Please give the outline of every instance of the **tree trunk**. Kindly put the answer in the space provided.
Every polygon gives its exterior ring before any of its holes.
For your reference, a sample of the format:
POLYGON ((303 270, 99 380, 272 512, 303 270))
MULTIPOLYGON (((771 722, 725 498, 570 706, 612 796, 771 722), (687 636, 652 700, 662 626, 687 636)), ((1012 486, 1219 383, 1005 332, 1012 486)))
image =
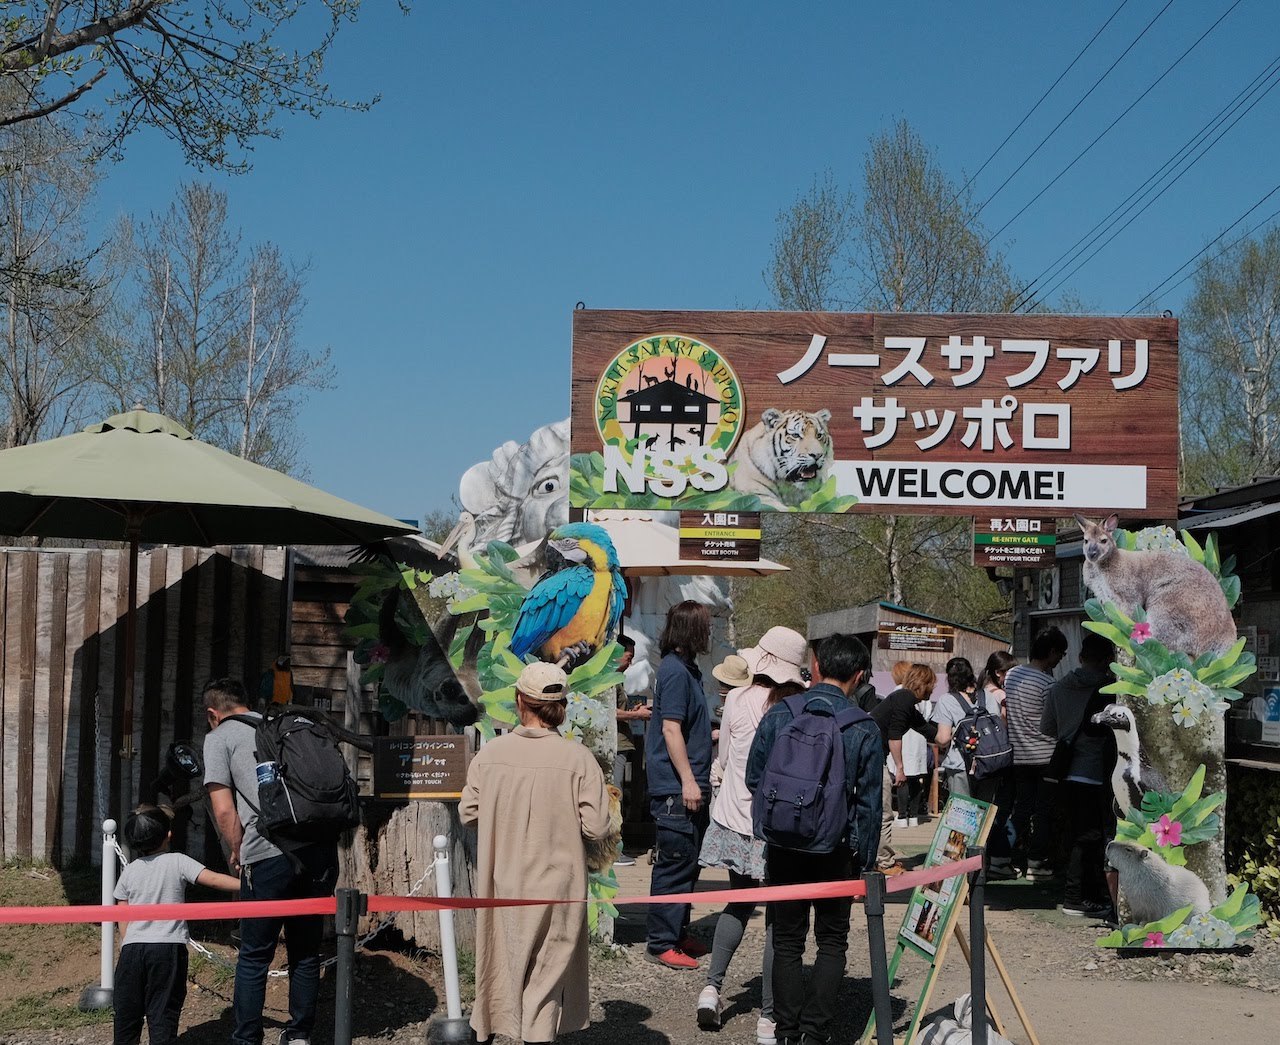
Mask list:
MULTIPOLYGON (((1151 706, 1145 701, 1135 700, 1129 705, 1136 718, 1142 751, 1146 758, 1164 777, 1168 792, 1181 793, 1202 763, 1206 768, 1203 795, 1224 792, 1226 788, 1224 741, 1225 734, 1224 721, 1219 715, 1206 714, 1198 727, 1187 728, 1177 724, 1168 706, 1151 706)), ((1208 888, 1215 905, 1226 900, 1225 829, 1220 825, 1217 835, 1208 841, 1187 847, 1185 851, 1188 868, 1198 875, 1208 888)), ((1225 807, 1218 810, 1221 825, 1225 825, 1225 807)))
MULTIPOLYGON (((403 803, 377 802, 364 805, 365 823, 357 830, 352 846, 340 850, 340 884, 371 894, 407 896, 434 861, 433 837, 441 833, 451 838, 450 874, 454 896, 473 897, 474 841, 458 819, 456 803, 410 801, 403 803)), ((413 945, 436 953, 440 951, 439 913, 432 911, 405 911, 394 915, 394 927, 413 945)), ((457 949, 474 953, 475 944, 475 919, 473 911, 456 911, 454 920, 457 949)), ((424 879, 414 895, 426 897, 437 895, 434 877, 424 879)), ((368 932, 388 915, 371 915, 364 918, 359 932, 368 932)))

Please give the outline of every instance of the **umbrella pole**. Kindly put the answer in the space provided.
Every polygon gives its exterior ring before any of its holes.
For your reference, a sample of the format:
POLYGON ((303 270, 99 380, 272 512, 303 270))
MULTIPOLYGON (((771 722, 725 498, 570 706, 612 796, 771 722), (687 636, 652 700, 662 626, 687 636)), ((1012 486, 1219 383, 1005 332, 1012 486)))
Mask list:
POLYGON ((132 765, 134 754, 133 731, 134 695, 134 677, 136 664, 137 582, 140 535, 142 518, 131 513, 127 523, 127 536, 129 543, 128 600, 124 624, 124 668, 122 702, 122 729, 120 757, 122 761, 120 792, 120 816, 122 822, 129 814, 133 806, 132 765))

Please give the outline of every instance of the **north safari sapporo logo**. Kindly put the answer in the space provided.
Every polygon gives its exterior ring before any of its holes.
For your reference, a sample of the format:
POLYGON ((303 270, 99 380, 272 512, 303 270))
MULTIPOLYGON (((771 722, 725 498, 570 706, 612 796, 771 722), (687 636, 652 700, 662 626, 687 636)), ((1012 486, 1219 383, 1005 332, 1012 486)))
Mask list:
POLYGON ((634 342, 621 351, 605 369, 597 389, 594 410, 597 429, 604 447, 604 491, 678 497, 690 486, 699 491, 718 491, 728 484, 726 461, 741 433, 743 421, 741 386, 731 366, 714 348, 699 340, 679 334, 657 334, 634 342))

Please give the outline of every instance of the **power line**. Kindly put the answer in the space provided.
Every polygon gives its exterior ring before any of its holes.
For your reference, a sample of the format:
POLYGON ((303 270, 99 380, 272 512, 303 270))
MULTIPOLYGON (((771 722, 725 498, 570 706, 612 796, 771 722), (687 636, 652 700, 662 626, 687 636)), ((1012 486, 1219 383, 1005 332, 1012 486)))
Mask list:
POLYGON ((1130 0, 1122 0, 1119 5, 1059 75, 983 163, 966 181, 956 194, 956 200, 960 197, 1003 149, 1084 55, 1103 32, 1120 13, 1130 0))
POLYGON ((1206 39, 1208 35, 1238 7, 1243 0, 1236 1, 1215 21, 1128 106, 1051 180, 998 229, 988 240, 988 244, 995 240, 1015 221, 1032 206, 1079 162, 1104 137, 1171 73, 1180 63, 1206 39))
POLYGON ((1005 180, 975 211, 975 218, 989 204, 1030 161, 1060 128, 1078 109, 1129 53, 1172 5, 1173 0, 1168 0, 1161 9, 1066 114, 1036 146, 1031 152, 1005 180))
POLYGON ((1062 286, 1069 279, 1126 229, 1206 155, 1218 141, 1236 125, 1280 83, 1280 78, 1277 78, 1245 109, 1169 181, 1122 225, 1112 233, 1085 258, 1041 296, 1041 299, 1047 297, 1062 286))
MULTIPOLYGON (((1132 314, 1147 301, 1154 299, 1156 295, 1162 292, 1172 292, 1195 275, 1195 270, 1186 274, 1181 280, 1166 289, 1165 284, 1191 265, 1219 241, 1215 240, 1209 243, 1145 294, 1126 311, 1125 315, 1132 314)), ((1211 258, 1202 263, 1201 267, 1216 259, 1251 235, 1259 228, 1267 224, 1280 213, 1278 209, 1249 229, 1238 238, 1225 246, 1211 258)), ((1280 190, 1280 183, 1278 183, 1228 226, 1228 229, 1235 227, 1280 190)))
POLYGON ((1034 289, 1044 281, 1055 278, 1060 270, 1071 263, 1123 218, 1128 209, 1145 195, 1173 170, 1270 79, 1274 81, 1265 89, 1264 94, 1276 85, 1275 78, 1280 69, 1280 55, 1276 55, 1256 77, 1240 91, 1123 200, 1097 222, 1023 288, 1013 308, 1017 310, 1033 295, 1034 289))

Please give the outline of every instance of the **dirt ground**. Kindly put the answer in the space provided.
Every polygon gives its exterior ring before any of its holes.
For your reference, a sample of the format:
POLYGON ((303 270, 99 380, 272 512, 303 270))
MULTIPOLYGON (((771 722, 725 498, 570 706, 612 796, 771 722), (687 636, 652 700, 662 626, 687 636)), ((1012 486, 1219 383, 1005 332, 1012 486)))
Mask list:
MULTIPOLYGON (((1055 887, 1019 882, 990 885, 988 925, 1042 1045, 1122 1041, 1127 1045, 1180 1041, 1245 1043, 1273 1039, 1280 1020, 1280 942, 1259 937, 1241 954, 1122 958, 1093 944, 1105 927, 1058 914, 1055 887)), ((754 1045, 763 940, 763 915, 756 914, 725 982, 725 1027, 718 1033, 699 1032, 693 1018, 696 997, 704 982, 699 974, 664 970, 643 960, 644 908, 622 908, 616 929, 617 947, 595 947, 592 959, 593 1027, 561 1039, 567 1045, 754 1045)), ((91 927, 0 927, 0 1045, 106 1045, 111 1039, 110 1020, 74 1009, 81 988, 97 978, 96 930, 91 927)), ((443 1002, 438 958, 402 947, 386 933, 357 957, 355 1033, 360 1042, 423 1045, 429 1018, 443 1002)), ((231 976, 226 969, 194 958, 181 1038, 184 1045, 222 1045, 230 1035, 231 976)), ((871 1010, 865 923, 856 906, 834 1042, 854 1042, 871 1010)), ((0 873, 0 904, 65 902, 62 883, 48 871, 9 868, 0 873)), ((927 966, 908 957, 893 988, 894 1013, 901 1033, 918 995, 927 966)), ((968 970, 958 949, 951 948, 930 1009, 940 1010, 968 988, 968 970)), ((1012 1041, 1029 1044, 991 962, 987 963, 988 984, 994 1005, 1012 1041)), ((286 1016, 286 981, 275 979, 268 991, 268 1043, 286 1016)), ((331 1042, 333 982, 331 968, 324 977, 316 1045, 331 1042)), ((647 892, 649 867, 642 858, 635 867, 618 869, 624 895, 647 892)), ((709 943, 718 908, 695 906, 694 933, 709 943)), ((90 902, 93 882, 69 877, 65 894, 75 902, 90 902)), ((923 825, 903 838, 908 852, 922 852, 931 830, 923 825)), ((891 935, 903 908, 891 906, 887 922, 891 935)), ((209 945, 228 958, 234 953, 225 941, 209 945)), ((718 874, 704 877, 706 889, 724 884, 718 874)), ((216 924, 211 930, 225 939, 229 926, 216 924)))

